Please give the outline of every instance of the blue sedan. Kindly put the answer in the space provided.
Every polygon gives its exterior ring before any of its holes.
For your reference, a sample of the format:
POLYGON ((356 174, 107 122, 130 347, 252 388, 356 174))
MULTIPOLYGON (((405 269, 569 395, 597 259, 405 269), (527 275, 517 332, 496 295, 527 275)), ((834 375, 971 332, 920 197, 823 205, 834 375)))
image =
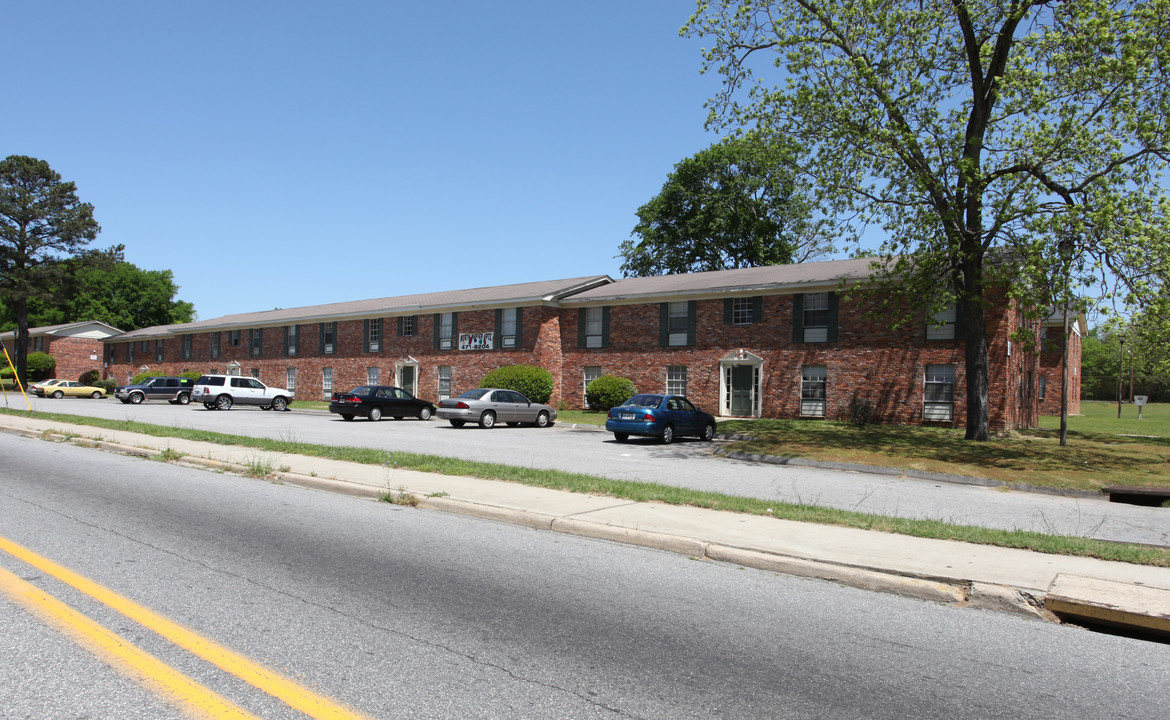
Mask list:
POLYGON ((606 430, 612 432, 618 442, 625 442, 631 435, 657 437, 664 443, 670 443, 678 436, 694 436, 706 441, 712 440, 715 434, 716 424, 714 416, 702 411, 683 396, 654 394, 637 394, 623 404, 608 411, 606 430))

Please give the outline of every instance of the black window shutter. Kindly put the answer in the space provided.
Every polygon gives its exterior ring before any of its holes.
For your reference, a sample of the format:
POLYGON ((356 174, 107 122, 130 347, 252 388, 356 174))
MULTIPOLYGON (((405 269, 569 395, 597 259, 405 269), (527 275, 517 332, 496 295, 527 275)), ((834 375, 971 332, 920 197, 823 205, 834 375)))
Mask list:
POLYGON ((457 348, 458 336, 459 338, 458 329, 458 312, 451 312, 452 319, 451 326, 452 331, 451 340, 452 347, 453 349, 457 348))
POLYGON ((665 302, 660 304, 659 342, 661 347, 666 347, 669 343, 669 303, 665 302))
POLYGON ((955 306, 955 322, 954 329, 955 339, 962 339, 965 329, 964 315, 962 305, 956 301, 955 306))
POLYGON ((733 322, 733 316, 734 300, 731 298, 725 298, 723 306, 723 323, 730 326, 733 322))
POLYGON ((753 312, 752 323, 761 323, 763 319, 763 300, 762 296, 755 296, 753 299, 753 312))
POLYGON ((586 339, 587 309, 583 307, 578 310, 578 337, 577 348, 586 348, 586 339))
POLYGON ((687 333, 687 345, 692 347, 695 343, 696 326, 697 316, 697 301, 688 301, 687 333))
POLYGON ((363 346, 365 352, 370 352, 370 347, 369 341, 370 333, 370 320, 366 318, 363 322, 363 346))
POLYGON ((325 329, 326 323, 322 322, 318 324, 319 328, 319 354, 324 356, 325 352, 325 329))
POLYGON ((515 308, 515 347, 518 349, 522 347, 523 328, 522 317, 523 308, 515 308))
POLYGON ((827 342, 836 342, 838 338, 838 295, 835 291, 828 294, 828 317, 827 342))
POLYGON ((610 322, 610 306, 605 306, 602 310, 602 347, 609 347, 610 322))
POLYGON ((396 319, 396 335, 401 338, 404 334, 404 321, 406 319, 402 316, 398 316, 396 319))
POLYGON ((433 346, 436 350, 440 348, 441 318, 441 314, 437 313, 433 313, 433 346))
POLYGON ((799 343, 803 342, 803 324, 804 314, 803 316, 804 294, 794 294, 793 299, 793 343, 799 343))
POLYGON ((502 309, 496 309, 494 314, 495 318, 494 345, 494 349, 502 349, 503 344, 502 323, 502 309))

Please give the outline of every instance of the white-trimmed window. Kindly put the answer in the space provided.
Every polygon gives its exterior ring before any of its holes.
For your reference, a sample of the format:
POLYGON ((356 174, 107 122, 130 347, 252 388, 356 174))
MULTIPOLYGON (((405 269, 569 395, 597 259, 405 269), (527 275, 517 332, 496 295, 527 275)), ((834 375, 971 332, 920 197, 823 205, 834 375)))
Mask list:
POLYGON ((37 336, 32 338, 32 352, 44 352, 44 336, 37 336))
POLYGON ((186 334, 181 336, 181 355, 182 359, 187 360, 191 358, 192 352, 192 335, 186 334))
POLYGON ((259 357, 262 353, 262 329, 257 328, 249 330, 249 355, 253 357, 259 357))
POLYGON ((212 332, 210 335, 210 353, 212 359, 218 359, 220 355, 220 350, 221 332, 212 332))
POLYGON ((260 376, 260 368, 250 368, 250 374, 251 378, 259 380, 260 376))
POLYGON ((827 366, 816 365, 802 367, 801 398, 801 405, 800 412, 801 416, 816 417, 824 417, 826 412, 827 366))
POLYGON ((506 348, 513 348, 517 346, 518 328, 518 324, 517 320, 518 312, 518 308, 507 308, 501 310, 501 347, 506 348))
POLYGON ((323 395, 328 399, 332 393, 333 385, 333 373, 332 368, 327 367, 322 369, 322 383, 323 395))
POLYGON ((827 342, 829 325, 829 292, 822 293, 805 293, 803 303, 803 316, 804 342, 827 342))
POLYGON ((289 356, 294 356, 298 353, 299 345, 299 341, 298 326, 294 324, 285 327, 285 340, 286 354, 289 356))
POLYGON ((926 329, 926 338, 930 340, 953 339, 956 337, 956 306, 952 303, 934 314, 926 329))
POLYGON ((288 367, 286 370, 286 379, 285 388, 291 392, 295 393, 296 387, 296 367, 288 367))
POLYGON ((453 334, 454 320, 453 313, 440 313, 439 341, 439 349, 447 350, 452 348, 453 342, 453 334))
POLYGON ((732 324, 737 325, 745 325, 755 323, 755 306, 756 302, 755 298, 747 297, 748 298, 738 297, 732 299, 732 307, 731 316, 732 324))
POLYGON ((229 346, 239 346, 241 343, 241 335, 239 330, 231 330, 229 333, 229 346))
POLYGON ((441 400, 451 397, 451 388, 452 374, 450 366, 438 366, 438 399, 441 400))
POLYGON ((382 322, 380 318, 368 320, 366 324, 366 350, 369 352, 378 352, 380 349, 380 343, 382 331, 382 322))
POLYGON ((685 301, 679 302, 670 302, 668 309, 668 346, 684 346, 688 344, 689 303, 685 301))
POLYGON ((417 319, 416 315, 400 317, 398 321, 399 329, 399 335, 405 337, 410 337, 416 335, 417 319))
POLYGON ((685 396, 687 393, 687 367, 683 365, 667 366, 666 393, 672 395, 681 395, 685 396))
POLYGON ((589 407, 586 394, 589 384, 602 376, 602 370, 601 366, 585 366, 583 374, 583 384, 582 388, 583 396, 583 402, 582 407, 588 409, 589 407))
POLYGON ((367 367, 367 384, 372 385, 379 385, 379 369, 376 367, 367 367))
POLYGON ((155 362, 162 362, 164 359, 164 347, 165 341, 161 339, 155 341, 155 362))
POLYGON ((924 406, 923 419, 929 421, 949 422, 954 419, 954 399, 955 365, 927 365, 925 369, 924 384, 924 406))
POLYGON ((322 322, 320 325, 320 332, 321 350, 323 354, 335 354, 337 331, 336 322, 322 322))
POLYGON ((585 309, 585 347, 590 348, 598 348, 603 347, 604 319, 604 308, 600 307, 590 307, 585 309))

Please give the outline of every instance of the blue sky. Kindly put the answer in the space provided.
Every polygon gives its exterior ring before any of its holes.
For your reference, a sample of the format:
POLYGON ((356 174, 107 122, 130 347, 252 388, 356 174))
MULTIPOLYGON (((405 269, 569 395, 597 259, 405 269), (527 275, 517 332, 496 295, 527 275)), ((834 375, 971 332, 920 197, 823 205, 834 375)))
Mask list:
POLYGON ((229 313, 596 274, 619 276, 618 245, 631 234, 637 208, 657 193, 674 164, 719 139, 704 129, 706 99, 718 90, 718 77, 699 74, 701 41, 677 35, 695 5, 685 0, 594 0, 585 4, 529 0, 421 2, 110 2, 25 2, 6 6, 0 157, 20 153, 45 160, 93 206, 102 230, 94 247, 125 244, 127 260, 146 270, 172 269, 182 299, 193 303, 201 320, 229 313))

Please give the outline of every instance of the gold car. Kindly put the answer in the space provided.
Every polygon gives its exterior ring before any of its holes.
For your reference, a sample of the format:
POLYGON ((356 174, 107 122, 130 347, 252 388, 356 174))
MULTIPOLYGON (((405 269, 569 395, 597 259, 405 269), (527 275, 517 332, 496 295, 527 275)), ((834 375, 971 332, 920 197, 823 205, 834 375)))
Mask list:
POLYGON ((51 385, 39 385, 34 387, 35 394, 41 397, 61 398, 66 396, 81 397, 88 397, 99 399, 104 397, 105 391, 101 388, 87 385, 74 381, 61 381, 51 385))

